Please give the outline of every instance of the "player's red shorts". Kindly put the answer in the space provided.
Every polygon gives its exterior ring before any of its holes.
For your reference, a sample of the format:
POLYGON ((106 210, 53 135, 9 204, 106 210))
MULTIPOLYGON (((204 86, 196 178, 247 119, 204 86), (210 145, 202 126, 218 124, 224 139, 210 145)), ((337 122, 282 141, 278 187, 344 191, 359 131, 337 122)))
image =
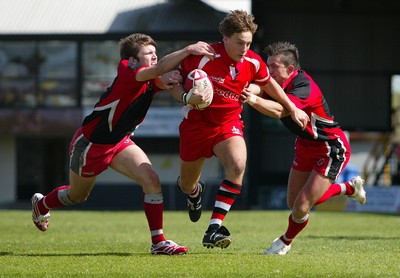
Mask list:
POLYGON ((343 133, 337 140, 323 142, 310 140, 299 137, 296 138, 295 147, 295 156, 293 161, 292 168, 299 171, 311 172, 313 169, 322 175, 334 180, 336 180, 347 164, 350 158, 351 150, 347 139, 343 133))
POLYGON ((135 144, 130 138, 130 133, 117 144, 96 144, 87 140, 83 134, 81 129, 78 129, 70 143, 70 169, 82 177, 95 177, 108 168, 113 158, 124 149, 129 146, 135 144))
POLYGON ((244 125, 242 120, 237 120, 231 121, 222 125, 215 125, 210 123, 184 119, 179 126, 180 136, 180 158, 185 161, 194 161, 200 158, 208 158, 214 155, 213 151, 213 147, 220 142, 234 136, 239 136, 243 137, 243 129, 244 125))

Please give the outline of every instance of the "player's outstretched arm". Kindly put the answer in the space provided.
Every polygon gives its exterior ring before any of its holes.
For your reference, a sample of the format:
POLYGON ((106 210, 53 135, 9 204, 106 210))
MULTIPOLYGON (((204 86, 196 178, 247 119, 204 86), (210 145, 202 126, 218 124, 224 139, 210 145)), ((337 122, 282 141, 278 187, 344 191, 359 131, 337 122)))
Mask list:
POLYGON ((136 78, 139 81, 145 81, 157 78, 163 74, 176 68, 184 59, 190 55, 203 55, 213 59, 215 53, 213 48, 209 44, 205 42, 200 41, 194 44, 189 45, 184 48, 171 53, 167 55, 160 59, 156 65, 144 68, 137 73, 136 78))
POLYGON ((294 103, 290 100, 286 94, 277 82, 272 78, 271 78, 269 82, 261 88, 266 92, 273 98, 280 103, 289 111, 292 118, 302 129, 306 128, 307 124, 310 120, 308 115, 302 110, 296 107, 294 103))
POLYGON ((181 84, 182 84, 183 79, 179 71, 177 70, 173 70, 164 74, 159 78, 156 79, 156 83, 159 88, 168 90, 172 89, 174 85, 181 84))
POLYGON ((255 109, 261 113, 268 116, 275 118, 281 118, 289 115, 291 113, 279 103, 275 101, 271 100, 264 99, 256 95, 261 93, 259 86, 255 85, 254 86, 250 85, 249 88, 245 88, 242 92, 240 99, 241 102, 246 103, 250 105, 255 109))
POLYGON ((183 60, 185 58, 190 55, 201 55, 209 57, 207 58, 213 59, 215 52, 213 48, 209 44, 205 42, 200 41, 195 44, 190 45, 182 49, 169 54, 160 59, 156 66, 158 72, 158 76, 159 76, 177 67, 183 60))

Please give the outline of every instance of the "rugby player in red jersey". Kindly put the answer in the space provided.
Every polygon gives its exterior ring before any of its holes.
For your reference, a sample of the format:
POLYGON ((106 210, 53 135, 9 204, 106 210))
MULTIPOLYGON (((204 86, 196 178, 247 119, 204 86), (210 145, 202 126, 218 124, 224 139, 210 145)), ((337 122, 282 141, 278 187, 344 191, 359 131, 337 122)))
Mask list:
POLYGON ((70 144, 70 169, 69 174, 70 184, 58 187, 45 196, 39 193, 32 195, 32 219, 37 228, 42 231, 47 231, 51 209, 59 207, 77 204, 86 201, 95 183, 96 177, 109 167, 135 181, 142 186, 144 194, 144 210, 151 233, 151 253, 173 255, 186 253, 188 249, 173 242, 165 239, 163 231, 163 198, 159 178, 147 156, 140 147, 131 140, 132 133, 145 117, 157 88, 162 86, 159 76, 177 67, 184 58, 190 55, 205 55, 211 59, 215 53, 208 43, 199 42, 172 53, 166 56, 158 61, 156 53, 156 42, 148 35, 136 33, 128 36, 120 40, 120 59, 117 75, 110 87, 103 93, 90 115, 85 118, 81 127, 75 134, 70 144))
MULTIPOLYGON (((253 16, 244 11, 236 10, 229 13, 220 23, 219 30, 223 37, 221 42, 211 45, 216 53, 213 60, 206 57, 192 55, 184 59, 179 68, 182 77, 186 77, 189 72, 196 68, 201 69, 206 72, 213 82, 214 94, 211 105, 204 109, 198 110, 189 105, 184 106, 184 118, 180 125, 180 176, 178 180, 178 184, 183 193, 187 194, 188 213, 191 221, 195 222, 200 219, 202 208, 202 199, 205 189, 205 184, 200 181, 202 167, 206 159, 214 155, 218 158, 224 169, 225 177, 220 184, 210 222, 202 241, 203 245, 208 248, 218 247, 225 248, 229 246, 231 242, 229 230, 221 224, 242 188, 242 181, 246 165, 247 153, 245 141, 243 135, 243 122, 241 118, 242 104, 238 99, 242 92, 251 82, 256 82, 269 94, 280 102, 291 113, 291 117, 301 130, 305 127, 309 117, 291 102, 282 89, 270 76, 266 65, 258 54, 250 50, 253 36, 257 29, 253 16)), ((185 95, 186 93, 181 85, 174 85, 171 93, 178 99, 186 100, 185 95)))
MULTIPOLYGON (((366 194, 363 188, 363 181, 361 177, 357 176, 341 184, 332 184, 344 169, 350 159, 351 149, 345 134, 330 112, 328 105, 319 87, 309 75, 300 68, 298 48, 288 42, 277 42, 266 47, 266 52, 268 56, 267 63, 271 75, 282 87, 287 95, 297 107, 304 110, 311 119, 305 129, 300 129, 287 113, 283 107, 277 108, 278 104, 250 93, 259 94, 263 91, 253 85, 242 93, 241 100, 248 103, 259 112, 272 116, 270 111, 280 111, 277 115, 285 126, 297 136, 295 144, 295 155, 288 180, 287 202, 288 206, 292 211, 289 217, 289 222, 287 230, 281 237, 274 240, 270 248, 265 250, 264 254, 276 254, 283 255, 288 253, 291 247, 291 242, 296 236, 308 223, 311 208, 337 195, 347 195, 362 204, 366 203, 366 194)), ((264 93, 263 97, 268 98, 264 93)))

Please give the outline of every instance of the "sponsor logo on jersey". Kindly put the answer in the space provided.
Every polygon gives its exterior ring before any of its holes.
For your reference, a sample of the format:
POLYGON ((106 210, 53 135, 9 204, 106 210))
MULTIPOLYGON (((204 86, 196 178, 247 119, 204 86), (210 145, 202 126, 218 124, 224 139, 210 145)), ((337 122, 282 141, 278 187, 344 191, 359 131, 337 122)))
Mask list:
POLYGON ((237 128, 234 126, 232 128, 232 133, 235 134, 241 135, 241 131, 237 128))
POLYGON ((82 174, 90 176, 94 175, 94 172, 82 172, 82 174))
POLYGON ((212 81, 214 82, 223 84, 225 80, 225 79, 221 77, 209 76, 212 81))
POLYGON ((238 101, 240 96, 233 92, 228 90, 228 91, 223 90, 214 87, 214 94, 217 94, 222 97, 225 98, 236 101, 238 101))

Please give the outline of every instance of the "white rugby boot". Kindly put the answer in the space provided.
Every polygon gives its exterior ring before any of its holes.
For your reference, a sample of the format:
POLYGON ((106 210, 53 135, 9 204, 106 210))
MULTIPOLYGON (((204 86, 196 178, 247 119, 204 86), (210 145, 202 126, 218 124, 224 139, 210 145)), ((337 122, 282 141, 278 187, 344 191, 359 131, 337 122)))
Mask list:
POLYGON ((32 196, 31 200, 32 204, 32 219, 35 225, 40 231, 44 232, 48 229, 50 214, 50 212, 44 215, 41 214, 38 207, 38 203, 44 196, 40 193, 36 193, 32 196))
POLYGON ((365 204, 367 200, 366 193, 363 187, 364 181, 360 176, 356 176, 350 180, 350 184, 354 189, 354 193, 348 197, 357 200, 360 204, 364 205, 365 204))
POLYGON ((271 255, 285 255, 289 252, 291 248, 291 244, 287 245, 280 239, 278 238, 276 238, 268 249, 264 251, 264 254, 271 255))

